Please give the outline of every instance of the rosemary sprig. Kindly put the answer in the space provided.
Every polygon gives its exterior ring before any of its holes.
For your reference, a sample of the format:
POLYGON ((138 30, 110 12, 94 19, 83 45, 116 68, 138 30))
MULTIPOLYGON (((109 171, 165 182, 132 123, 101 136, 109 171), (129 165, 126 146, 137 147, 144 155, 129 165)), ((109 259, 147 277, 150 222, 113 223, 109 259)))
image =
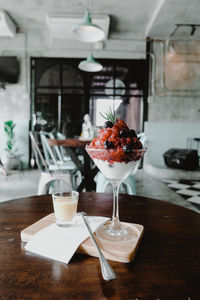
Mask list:
POLYGON ((112 111, 110 105, 109 107, 109 111, 104 114, 106 115, 103 115, 100 111, 100 115, 105 119, 108 121, 112 122, 114 125, 116 122, 116 118, 114 112, 112 111))

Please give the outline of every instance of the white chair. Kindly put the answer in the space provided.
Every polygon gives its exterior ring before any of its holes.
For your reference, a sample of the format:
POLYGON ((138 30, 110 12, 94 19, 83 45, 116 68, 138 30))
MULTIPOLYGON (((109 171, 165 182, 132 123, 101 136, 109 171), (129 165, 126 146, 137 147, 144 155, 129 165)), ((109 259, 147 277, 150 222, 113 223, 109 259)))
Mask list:
POLYGON ((52 171, 60 170, 68 172, 69 171, 76 171, 77 168, 76 167, 74 163, 70 160, 69 159, 66 163, 63 159, 58 146, 53 146, 52 148, 48 142, 48 139, 54 139, 54 136, 50 133, 42 131, 40 131, 40 136, 44 154, 46 163, 47 163, 49 170, 52 171))
MULTIPOLYGON (((63 161, 67 161, 71 160, 70 156, 68 155, 66 150, 63 146, 59 146, 59 150, 61 154, 63 161)), ((66 139, 65 135, 59 132, 56 133, 56 138, 62 140, 66 139)))
MULTIPOLYGON (((125 193, 131 195, 135 195, 136 193, 136 184, 134 175, 136 174, 140 165, 140 161, 138 161, 135 166, 132 172, 123 182, 120 186, 119 188, 119 192, 121 193, 125 193)), ((110 183, 104 175, 100 172, 98 172, 95 178, 96 184, 96 192, 110 192, 111 190, 111 185, 110 183)), ((140 140, 144 146, 146 142, 146 136, 144 132, 142 132, 137 135, 140 140)))
POLYGON ((66 185, 66 190, 70 190, 72 189, 71 176, 69 173, 65 173, 57 171, 56 172, 49 169, 49 168, 40 150, 39 145, 38 138, 36 133, 30 131, 29 134, 30 137, 32 150, 34 155, 37 166, 41 172, 40 177, 38 188, 37 195, 40 195, 45 194, 49 192, 53 183, 57 181, 61 181, 65 183, 66 185))
POLYGON ((48 142, 49 137, 50 138, 56 138, 52 135, 53 134, 48 132, 40 131, 40 136, 46 162, 50 171, 58 171, 68 173, 71 175, 72 184, 72 188, 76 190, 78 183, 80 180, 80 176, 81 176, 80 172, 72 160, 68 158, 66 162, 64 160, 58 146, 53 146, 52 148, 48 142))

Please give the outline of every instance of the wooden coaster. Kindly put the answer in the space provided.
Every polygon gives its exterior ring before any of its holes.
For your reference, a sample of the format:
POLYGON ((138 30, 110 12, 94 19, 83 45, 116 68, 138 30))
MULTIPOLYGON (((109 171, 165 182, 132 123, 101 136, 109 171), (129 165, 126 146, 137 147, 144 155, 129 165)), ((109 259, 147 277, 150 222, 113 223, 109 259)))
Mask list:
MULTIPOLYGON (((126 223, 122 223, 131 227, 135 230, 136 234, 136 238, 130 241, 116 242, 104 241, 96 239, 98 244, 106 258, 115 261, 127 263, 133 260, 134 258, 143 234, 144 228, 142 225, 138 224, 126 223)), ((42 229, 54 223, 55 223, 55 218, 54 213, 48 215, 21 231, 21 240, 24 242, 28 242, 31 237, 37 232, 42 229)), ((96 257, 98 256, 96 249, 93 243, 89 237, 81 244, 77 250, 78 253, 81 253, 96 257)))

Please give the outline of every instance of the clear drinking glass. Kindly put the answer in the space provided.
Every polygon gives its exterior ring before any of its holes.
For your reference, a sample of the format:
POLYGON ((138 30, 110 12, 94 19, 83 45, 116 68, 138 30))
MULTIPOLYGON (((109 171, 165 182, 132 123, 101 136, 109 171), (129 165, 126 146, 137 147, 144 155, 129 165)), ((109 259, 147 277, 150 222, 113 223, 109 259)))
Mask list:
POLYGON ((52 194, 52 196, 54 211, 56 220, 56 224, 61 227, 67 227, 74 226, 74 219, 76 215, 77 211, 77 209, 79 194, 77 191, 70 191, 72 192, 66 191, 59 191, 61 192, 56 192, 52 194))
POLYGON ((140 149, 134 149, 131 153, 127 154, 127 160, 122 162, 119 161, 117 151, 114 149, 100 149, 90 148, 86 146, 86 150, 89 155, 99 169, 108 180, 111 184, 113 189, 113 209, 112 220, 105 223, 97 228, 96 233, 97 237, 101 239, 112 241, 128 241, 135 238, 135 230, 131 227, 125 224, 122 224, 119 220, 119 202, 118 198, 119 188, 120 185, 133 170, 136 165, 142 157, 146 150, 146 148, 140 149))

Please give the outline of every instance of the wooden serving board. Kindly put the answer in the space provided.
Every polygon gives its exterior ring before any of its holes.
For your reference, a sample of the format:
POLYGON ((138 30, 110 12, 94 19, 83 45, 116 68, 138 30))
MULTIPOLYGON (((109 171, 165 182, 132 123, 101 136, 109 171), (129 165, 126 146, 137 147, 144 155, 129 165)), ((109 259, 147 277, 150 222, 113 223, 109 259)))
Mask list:
MULTIPOLYGON (((136 234, 136 238, 131 241, 116 242, 104 241, 96 239, 98 244, 106 258, 115 261, 127 263, 133 260, 135 256, 137 250, 144 231, 144 227, 140 224, 124 223, 128 226, 130 226, 135 229, 136 234)), ((46 216, 28 227, 21 231, 21 240, 24 242, 28 242, 31 237, 37 232, 42 229, 54 223, 55 223, 55 217, 53 213, 46 216)), ((98 256, 96 249, 93 243, 89 237, 81 244, 77 250, 78 253, 81 253, 96 257, 98 256)))

